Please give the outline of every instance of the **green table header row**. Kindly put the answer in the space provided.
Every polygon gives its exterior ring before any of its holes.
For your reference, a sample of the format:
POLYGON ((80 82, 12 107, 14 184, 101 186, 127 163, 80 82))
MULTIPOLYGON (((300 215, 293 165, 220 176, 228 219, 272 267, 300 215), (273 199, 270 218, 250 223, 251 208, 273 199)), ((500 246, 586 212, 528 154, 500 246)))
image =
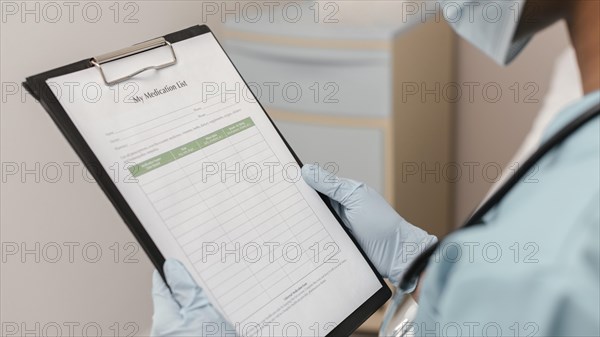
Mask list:
POLYGON ((163 153, 133 166, 129 167, 129 170, 134 177, 138 177, 142 175, 165 165, 173 161, 193 153, 208 146, 216 143, 238 133, 255 125, 251 118, 247 118, 227 126, 214 132, 171 150, 163 153))

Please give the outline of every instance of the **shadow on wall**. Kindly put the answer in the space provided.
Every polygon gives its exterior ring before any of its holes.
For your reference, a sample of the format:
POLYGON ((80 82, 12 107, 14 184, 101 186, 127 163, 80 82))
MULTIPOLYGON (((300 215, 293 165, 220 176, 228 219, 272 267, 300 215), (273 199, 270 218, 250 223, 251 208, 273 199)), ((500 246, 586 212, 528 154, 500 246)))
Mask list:
POLYGON ((454 192, 455 226, 460 226, 469 213, 476 207, 502 172, 510 169, 516 163, 510 163, 511 159, 527 135, 537 114, 546 98, 554 74, 553 68, 557 59, 570 43, 565 24, 561 21, 535 37, 517 59, 507 67, 500 67, 462 39, 458 44, 456 81, 464 86, 469 84, 476 85, 472 99, 463 96, 455 105, 455 160, 463 168, 462 177, 455 183, 454 192), (468 174, 468 165, 474 165, 473 175, 468 174), (487 87, 487 93, 482 92, 487 87))

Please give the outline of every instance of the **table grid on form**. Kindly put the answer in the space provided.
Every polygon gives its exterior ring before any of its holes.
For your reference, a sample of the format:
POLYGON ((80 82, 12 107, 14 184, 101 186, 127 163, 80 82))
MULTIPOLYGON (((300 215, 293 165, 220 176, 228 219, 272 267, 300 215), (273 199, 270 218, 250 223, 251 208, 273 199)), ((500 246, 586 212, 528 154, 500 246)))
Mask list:
POLYGON ((284 168, 264 138, 249 118, 238 123, 244 123, 230 131, 215 137, 210 135, 199 140, 204 146, 196 147, 189 145, 170 151, 171 155, 168 160, 161 155, 160 163, 151 162, 137 178, 141 187, 206 284, 225 312, 246 317, 281 294, 323 263, 318 257, 330 236, 306 202, 291 179, 285 176, 284 168), (219 253, 207 254, 207 243, 218 246, 219 253))

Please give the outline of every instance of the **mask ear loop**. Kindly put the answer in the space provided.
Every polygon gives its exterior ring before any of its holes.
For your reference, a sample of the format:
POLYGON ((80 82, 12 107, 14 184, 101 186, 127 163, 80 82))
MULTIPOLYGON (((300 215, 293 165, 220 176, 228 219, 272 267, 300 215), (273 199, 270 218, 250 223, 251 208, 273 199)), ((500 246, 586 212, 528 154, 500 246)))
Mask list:
MULTIPOLYGON (((579 116, 555 134, 537 149, 524 163, 482 206, 475 210, 465 223, 459 230, 484 223, 483 218, 485 214, 502 201, 502 200, 523 177, 551 150, 560 144, 572 134, 589 121, 600 115, 600 105, 597 104, 579 116)), ((425 269, 431 257, 441 243, 439 241, 430 247, 417 257, 411 264, 400 281, 399 286, 400 291, 406 292, 413 288, 418 278, 425 269)))

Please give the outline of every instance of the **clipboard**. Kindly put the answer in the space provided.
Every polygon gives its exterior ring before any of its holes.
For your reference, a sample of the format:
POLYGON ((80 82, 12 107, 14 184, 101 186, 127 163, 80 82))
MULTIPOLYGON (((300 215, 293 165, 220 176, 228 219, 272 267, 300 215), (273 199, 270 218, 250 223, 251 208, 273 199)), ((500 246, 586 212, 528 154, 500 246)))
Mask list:
MULTIPOLYGON (((42 105, 76 153, 90 172, 163 278, 166 279, 162 268, 165 258, 119 190, 110 175, 105 170, 97 157, 46 82, 49 79, 94 67, 98 69, 103 80, 108 87, 123 82, 149 70, 158 70, 177 65, 178 59, 172 44, 204 34, 213 34, 207 25, 197 25, 125 48, 89 59, 83 60, 29 77, 23 83, 24 88, 42 105), (165 46, 170 48, 172 58, 164 63, 149 65, 139 69, 133 69, 128 75, 112 78, 106 74, 102 66, 108 63, 165 46)), ((329 336, 346 336, 351 334, 386 302, 391 297, 391 291, 368 259, 356 240, 342 222, 329 203, 324 195, 320 194, 321 198, 360 252, 379 281, 381 288, 326 335, 329 336)), ((298 164, 302 166, 301 162, 266 112, 263 106, 256 100, 278 134, 298 164)))

